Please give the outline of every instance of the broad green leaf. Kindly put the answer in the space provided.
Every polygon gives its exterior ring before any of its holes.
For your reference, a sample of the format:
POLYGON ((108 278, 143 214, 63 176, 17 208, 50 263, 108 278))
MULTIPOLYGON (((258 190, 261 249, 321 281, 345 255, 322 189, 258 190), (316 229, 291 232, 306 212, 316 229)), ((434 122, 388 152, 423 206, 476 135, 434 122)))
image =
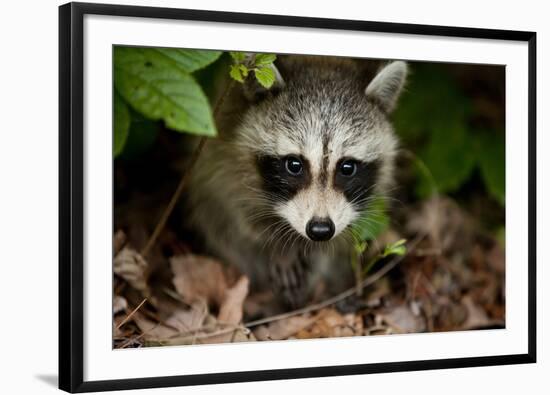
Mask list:
POLYGON ((485 184, 489 192, 503 207, 505 203, 505 142, 503 136, 496 133, 484 132, 486 133, 479 132, 478 141, 478 159, 482 176, 485 184))
POLYGON ((444 127, 454 127, 458 125, 465 127, 471 112, 471 103, 448 73, 443 72, 441 67, 428 64, 415 64, 412 70, 407 87, 400 100, 395 112, 392 116, 396 130, 402 139, 410 146, 417 147, 430 140, 430 135, 444 127))
MULTIPOLYGON (((446 125, 442 125, 433 131, 431 138, 426 147, 422 152, 420 156, 433 176, 438 191, 444 193, 456 191, 470 176, 476 164, 476 155, 475 148, 471 139, 463 125, 455 123, 446 125)), ((433 186, 427 178, 421 176, 417 189, 418 194, 422 197, 429 196, 433 190, 433 186)))
POLYGON ((229 52, 231 57, 235 62, 235 63, 239 63, 243 62, 246 58, 246 54, 243 52, 238 52, 234 51, 236 52, 229 52))
POLYGON ((438 191, 443 193, 456 191, 470 176, 476 165, 477 159, 475 151, 475 139, 469 127, 469 118, 472 112, 471 103, 448 73, 443 72, 441 68, 433 65, 423 64, 416 64, 411 74, 411 81, 400 102, 394 117, 395 126, 398 133, 409 147, 419 155, 429 172, 433 175, 433 180, 426 176, 423 171, 418 171, 419 181, 415 192, 421 197, 425 197, 431 194, 434 188, 433 181, 434 179, 438 191))
POLYGON ((216 130, 207 97, 191 75, 184 71, 176 61, 156 50, 147 48, 138 48, 116 47, 114 52, 115 80, 115 86, 123 98, 135 109, 151 120, 164 120, 166 126, 177 131, 183 131, 200 135, 215 136, 216 130))
POLYGON ((386 201, 381 197, 376 197, 371 201, 358 219, 353 224, 352 229, 354 234, 359 241, 372 240, 376 239, 389 225, 389 218, 386 213, 386 201))
POLYGON ((255 76, 257 80, 264 88, 268 89, 272 86, 275 81, 275 74, 273 70, 268 66, 262 66, 262 67, 255 69, 255 76))
POLYGON ((207 66, 217 60, 221 55, 223 51, 203 50, 184 49, 166 48, 149 48, 153 51, 157 51, 167 57, 175 61, 182 70, 188 73, 191 73, 207 66))
POLYGON ((129 133, 131 119, 128 107, 124 101, 118 93, 114 92, 114 123, 113 127, 114 129, 113 150, 113 154, 116 158, 122 151, 128 137, 128 131, 129 133))
POLYGON ((261 53, 255 55, 255 65, 258 67, 271 65, 276 59, 278 57, 274 54, 265 54, 261 53))

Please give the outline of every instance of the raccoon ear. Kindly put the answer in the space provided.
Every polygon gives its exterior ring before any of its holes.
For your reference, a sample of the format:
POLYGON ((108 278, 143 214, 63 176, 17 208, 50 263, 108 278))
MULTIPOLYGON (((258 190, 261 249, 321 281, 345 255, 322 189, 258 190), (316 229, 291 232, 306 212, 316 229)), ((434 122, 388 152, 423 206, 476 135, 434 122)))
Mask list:
POLYGON ((366 95, 376 101, 387 113, 391 113, 395 107, 398 98, 405 83, 408 70, 407 64, 402 61, 395 61, 388 64, 382 68, 368 85, 365 91, 366 95))
POLYGON ((252 102, 259 102, 269 94, 267 93, 276 93, 285 87, 285 83, 279 71, 275 65, 271 64, 269 67, 273 70, 275 77, 275 81, 272 86, 268 89, 259 84, 254 75, 250 73, 245 81, 243 89, 244 89, 244 94, 247 99, 252 102))

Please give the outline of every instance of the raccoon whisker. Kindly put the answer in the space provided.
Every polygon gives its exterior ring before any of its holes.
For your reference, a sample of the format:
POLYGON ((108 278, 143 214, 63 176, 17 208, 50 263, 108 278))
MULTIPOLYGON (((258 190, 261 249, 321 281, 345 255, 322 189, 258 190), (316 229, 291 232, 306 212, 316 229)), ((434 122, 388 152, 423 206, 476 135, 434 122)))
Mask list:
POLYGON ((367 215, 376 215, 376 214, 380 215, 384 214, 388 211, 387 207, 372 206, 368 203, 372 203, 373 202, 367 202, 362 208, 358 210, 356 209, 359 215, 359 217, 367 215))
POLYGON ((357 239, 353 234, 350 228, 348 227, 349 228, 344 229, 341 234, 342 239, 348 244, 355 244, 357 239))
POLYGON ((356 225, 361 225, 359 226, 366 227, 369 231, 374 227, 378 226, 382 226, 386 223, 379 221, 371 217, 365 217, 363 213, 363 217, 361 217, 357 219, 349 226, 349 230, 355 237, 357 241, 361 241, 360 235, 358 233, 353 227, 354 223, 356 225))
POLYGON ((270 196, 253 195, 255 196, 244 196, 240 198, 236 199, 236 201, 240 202, 253 201, 257 201, 266 203, 270 203, 277 202, 277 199, 269 197, 270 196))
MULTIPOLYGON (((258 236, 259 237, 261 238, 261 236, 272 228, 276 228, 272 231, 275 233, 280 226, 283 225, 284 225, 285 221, 282 219, 278 219, 275 221, 260 232, 258 236)), ((270 238, 266 239, 269 241, 270 238)))
POLYGON ((287 223, 286 222, 282 228, 278 228, 276 237, 273 240, 273 244, 279 244, 284 243, 282 247, 282 248, 277 249, 273 249, 271 255, 271 259, 273 259, 273 257, 276 251, 281 252, 285 250, 285 247, 287 242, 290 238, 294 234, 296 233, 292 227, 287 223))
POLYGON ((348 226, 344 232, 346 232, 346 236, 352 237, 351 238, 351 243, 354 244, 360 242, 360 235, 350 226, 348 226))
POLYGON ((406 206, 405 202, 404 202, 400 199, 399 199, 392 197, 384 197, 384 200, 389 201, 396 204, 401 208, 405 207, 406 206))
POLYGON ((246 221, 247 221, 252 225, 256 225, 260 223, 265 220, 269 220, 275 217, 275 214, 271 212, 267 212, 269 213, 256 213, 252 215, 247 217, 247 216, 244 217, 246 221))
POLYGON ((270 220, 273 216, 274 215, 270 214, 266 213, 267 214, 261 214, 263 215, 257 214, 256 215, 249 217, 245 217, 245 220, 250 222, 251 225, 257 225, 263 222, 270 220))
MULTIPOLYGON (((391 196, 378 194, 378 195, 372 197, 374 201, 375 200, 380 199, 386 202, 389 201, 399 203, 400 205, 404 205, 404 202, 399 199, 396 198, 391 196)), ((391 189, 390 191, 387 192, 391 192, 391 189)), ((396 187, 395 189, 397 189, 396 187)))
POLYGON ((280 218, 278 218, 269 225, 262 230, 258 235, 258 237, 261 237, 265 233, 273 228, 274 228, 280 225, 284 222, 284 220, 280 218))
MULTIPOLYGON (((369 195, 365 197, 363 197, 359 196, 350 201, 349 203, 353 205, 361 205, 361 204, 373 201, 377 201, 380 197, 379 195, 369 195)), ((374 184, 374 186, 366 190, 367 193, 376 186, 374 184)))
POLYGON ((390 208, 386 206, 380 207, 373 207, 368 203, 371 203, 376 201, 379 199, 364 199, 366 200, 360 202, 360 204, 355 204, 356 210, 358 210, 358 211, 360 215, 364 214, 369 213, 369 211, 372 213, 384 213, 390 208), (362 208, 358 209, 357 208, 357 206, 362 206, 362 208))
POLYGON ((282 246, 281 250, 286 252, 286 248, 287 244, 291 241, 294 236, 296 232, 290 227, 288 227, 285 231, 281 237, 281 240, 285 240, 283 245, 282 246))
MULTIPOLYGON (((272 233, 264 242, 261 248, 262 251, 266 248, 271 245, 271 243, 278 239, 278 238, 280 234, 285 228, 289 226, 287 222, 285 220, 281 219, 274 223, 275 226, 272 233)), ((268 230, 274 226, 272 225, 271 225, 265 229, 260 235, 264 233, 268 230)))
POLYGON ((270 195, 265 194, 265 192, 255 188, 246 184, 241 185, 248 191, 253 193, 252 194, 252 195, 245 196, 243 197, 244 199, 249 198, 260 198, 266 200, 273 200, 275 199, 269 196, 270 195))
POLYGON ((244 197, 241 199, 259 199, 264 201, 268 203, 280 203, 281 199, 274 195, 269 194, 259 189, 243 184, 244 187, 250 191, 254 193, 254 196, 244 197))
POLYGON ((351 200, 349 203, 353 205, 359 205, 363 204, 363 202, 368 200, 370 199, 375 200, 377 196, 378 195, 373 196, 368 192, 370 192, 378 186, 379 185, 375 183, 365 190, 364 194, 368 194, 368 196, 364 197, 358 196, 351 200))
POLYGON ((294 232, 293 236, 292 237, 292 242, 289 249, 292 250, 294 246, 295 243, 301 239, 299 238, 303 238, 298 232, 294 232))
POLYGON ((372 218, 366 217, 364 217, 354 221, 356 224, 363 225, 368 225, 366 226, 373 225, 384 225, 384 222, 372 218))

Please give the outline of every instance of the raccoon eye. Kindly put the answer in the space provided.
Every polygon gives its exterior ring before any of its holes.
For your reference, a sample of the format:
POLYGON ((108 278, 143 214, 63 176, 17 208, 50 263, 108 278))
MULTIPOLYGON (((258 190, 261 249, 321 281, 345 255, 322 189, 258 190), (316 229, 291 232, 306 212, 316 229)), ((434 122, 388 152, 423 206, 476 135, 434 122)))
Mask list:
POLYGON ((303 165, 299 158, 293 157, 287 157, 285 161, 285 165, 287 172, 291 174, 292 175, 300 175, 303 169, 303 165))
POLYGON ((346 160, 340 164, 340 172, 343 176, 350 177, 354 175, 355 175, 357 169, 357 165, 355 161, 353 160, 346 160))

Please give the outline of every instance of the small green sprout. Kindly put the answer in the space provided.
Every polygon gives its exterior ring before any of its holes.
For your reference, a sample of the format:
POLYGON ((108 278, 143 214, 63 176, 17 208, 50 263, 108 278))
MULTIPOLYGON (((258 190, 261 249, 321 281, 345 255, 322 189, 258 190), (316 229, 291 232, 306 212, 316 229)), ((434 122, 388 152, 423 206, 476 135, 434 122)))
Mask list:
POLYGON ((230 52, 230 56, 232 57, 234 64, 231 65, 229 73, 231 78, 236 81, 243 83, 248 76, 250 72, 253 72, 255 77, 259 84, 268 89, 275 83, 276 77, 273 67, 273 63, 276 59, 276 54, 262 54, 248 55, 243 52, 230 52))
POLYGON ((386 246, 383 252, 380 256, 380 258, 384 258, 391 255, 396 255, 401 256, 405 255, 405 254, 407 250, 406 249, 405 242, 406 244, 406 239, 402 239, 395 242, 396 243, 386 245, 386 246))
POLYGON ((403 256, 407 253, 407 249, 405 244, 407 240, 405 239, 401 239, 393 243, 386 245, 383 251, 372 258, 363 271, 363 275, 367 275, 375 264, 382 259, 392 255, 403 256))

